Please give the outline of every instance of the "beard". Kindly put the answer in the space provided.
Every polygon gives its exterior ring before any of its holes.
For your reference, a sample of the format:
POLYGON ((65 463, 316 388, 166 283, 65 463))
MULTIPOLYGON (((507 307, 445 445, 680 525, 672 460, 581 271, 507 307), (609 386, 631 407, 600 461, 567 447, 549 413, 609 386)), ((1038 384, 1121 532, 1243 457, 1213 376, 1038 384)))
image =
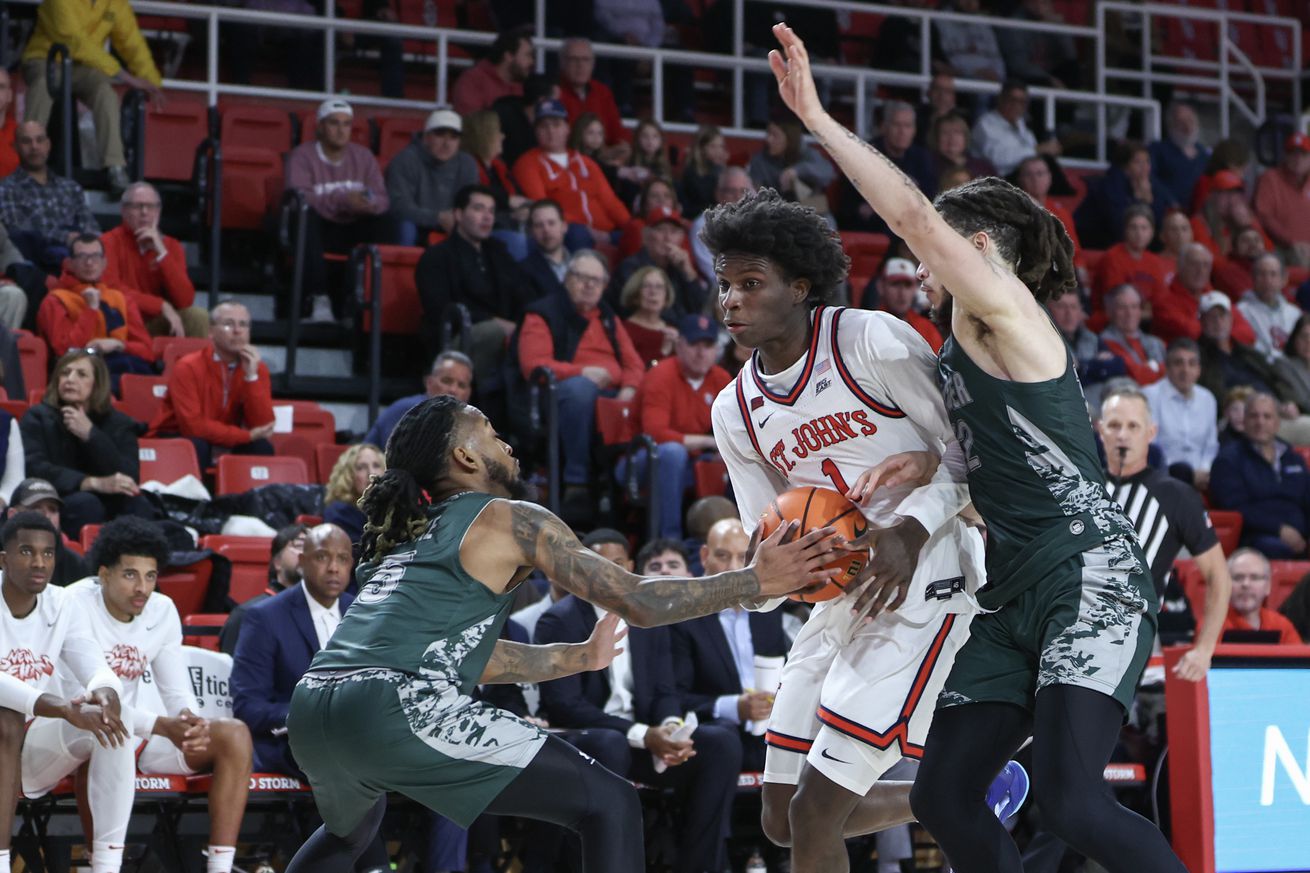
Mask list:
POLYGON ((520 500, 536 500, 536 488, 529 482, 512 474, 509 467, 505 464, 485 458, 483 460, 486 465, 488 479, 494 484, 501 486, 507 492, 509 499, 520 500))
POLYGON ((942 334, 944 338, 950 335, 953 309, 953 298, 948 292, 943 292, 943 298, 940 305, 931 309, 929 313, 930 319, 942 334))

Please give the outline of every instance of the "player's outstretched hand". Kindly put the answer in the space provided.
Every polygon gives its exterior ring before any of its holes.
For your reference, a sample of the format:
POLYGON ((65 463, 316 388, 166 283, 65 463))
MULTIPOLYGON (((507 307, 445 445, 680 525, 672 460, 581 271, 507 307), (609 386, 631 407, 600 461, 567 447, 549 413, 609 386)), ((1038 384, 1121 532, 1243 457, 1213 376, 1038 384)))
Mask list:
POLYGON ((794 520, 780 526, 760 542, 755 552, 753 565, 760 587, 760 595, 766 597, 782 596, 804 588, 825 583, 840 572, 824 566, 842 555, 834 528, 828 527, 817 529, 797 538, 798 522, 794 520))
POLYGON ((912 579, 917 567, 918 555, 929 534, 916 519, 907 518, 902 522, 887 528, 871 529, 859 538, 843 543, 848 550, 872 549, 871 555, 863 570, 847 589, 849 597, 853 597, 851 609, 857 620, 871 621, 885 609, 894 611, 906 601, 912 579))
POLYGON ((782 47, 770 51, 767 59, 778 83, 779 93, 785 105, 811 130, 825 112, 819 99, 811 70, 807 51, 802 40, 785 22, 773 25, 773 32, 782 47))
POLYGON ((862 473, 848 491, 846 497, 857 504, 866 505, 876 490, 881 487, 893 488, 906 484, 920 485, 932 478, 941 462, 939 456, 930 451, 911 451, 894 454, 862 473))
POLYGON ((607 668, 619 654, 624 650, 620 643, 627 636, 628 630, 626 625, 620 628, 621 619, 615 613, 608 613, 596 623, 591 635, 585 644, 587 648, 587 670, 599 670, 607 668))

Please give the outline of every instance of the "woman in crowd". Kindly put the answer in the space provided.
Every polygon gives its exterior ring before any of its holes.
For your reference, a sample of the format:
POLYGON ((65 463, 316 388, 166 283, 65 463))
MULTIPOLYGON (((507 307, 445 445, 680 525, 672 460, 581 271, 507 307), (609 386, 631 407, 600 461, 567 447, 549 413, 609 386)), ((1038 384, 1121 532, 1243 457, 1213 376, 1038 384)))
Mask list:
POLYGON ((716 191, 719 175, 728 164, 729 154, 725 140, 719 128, 713 125, 705 125, 697 131, 683 170, 679 192, 685 217, 692 219, 717 202, 716 191))
POLYGON ((1244 434, 1246 401, 1256 392, 1249 386, 1242 385, 1229 389, 1223 396, 1221 400, 1219 431, 1218 435, 1221 448, 1236 440, 1244 434))
POLYGON ((1304 437, 1304 434, 1283 433, 1293 416, 1310 415, 1310 316, 1302 316, 1294 326, 1285 343, 1282 355, 1274 359, 1272 366, 1278 385, 1278 393, 1284 405, 1292 408, 1280 410, 1284 421, 1278 436, 1290 442, 1301 443, 1296 437, 1304 437))
POLYGON ((1055 176, 1052 167, 1059 169, 1056 159, 1048 156, 1032 155, 1020 161, 1009 180, 1027 194, 1033 202, 1055 215, 1062 223, 1074 246, 1074 262, 1080 284, 1086 286, 1089 278, 1083 266, 1082 247, 1073 216, 1057 201, 1052 198, 1050 194, 1055 176))
POLYGON ((671 181, 674 176, 667 149, 664 132, 658 123, 650 119, 644 119, 637 124, 633 136, 633 146, 628 166, 644 170, 647 175, 642 183, 652 178, 660 178, 671 181))
POLYGON ((324 523, 334 523, 347 533, 353 544, 358 545, 363 534, 365 519, 364 513, 357 507, 357 502, 375 475, 381 475, 385 470, 384 455, 378 447, 368 443, 362 443, 350 447, 341 455, 331 471, 324 495, 324 523))
POLYGON ((81 348, 68 352, 57 362, 42 401, 28 409, 20 425, 28 475, 50 481, 62 499, 61 526, 68 537, 77 538, 84 524, 98 524, 124 513, 155 517, 153 506, 139 490, 138 422, 111 407, 109 372, 101 356, 81 348))
POLYGON ((802 127, 794 121, 769 122, 766 131, 764 147, 751 158, 747 169, 752 180, 758 187, 772 187, 790 200, 801 202, 826 215, 830 210, 826 198, 826 189, 835 177, 835 168, 817 149, 805 146, 802 141, 802 127))
POLYGON ((943 173, 950 169, 965 168, 972 178, 996 175, 996 168, 988 159, 969 154, 970 136, 970 127, 968 119, 956 109, 935 118, 929 130, 927 144, 932 153, 934 165, 934 175, 940 178, 943 173))
POLYGON ((630 209, 642 185, 650 176, 650 172, 645 167, 618 163, 605 151, 605 127, 599 116, 591 112, 583 112, 577 117, 572 126, 568 140, 568 147, 593 160, 600 167, 617 197, 630 209))
POLYGON ((1124 214, 1129 205, 1143 203, 1152 209, 1156 226, 1161 221, 1166 210, 1176 205, 1167 188, 1152 174, 1150 154, 1145 146, 1136 142, 1125 142, 1116 151, 1112 165, 1103 177, 1089 188, 1088 195, 1079 206, 1075 216, 1080 233, 1087 245, 1096 248, 1106 248, 1115 242, 1114 236, 1124 225, 1124 214))
POLYGON ((647 368, 672 354, 678 333, 676 328, 666 322, 662 314, 674 304, 675 294, 672 284, 663 270, 654 266, 646 266, 635 271, 622 288, 620 301, 623 310, 631 313, 623 323, 639 356, 647 368))
POLYGON ((462 149, 474 158, 479 168, 479 183, 491 189, 496 201, 495 235, 506 244, 517 261, 527 256, 527 242, 522 230, 527 218, 531 201, 521 193, 503 157, 503 146, 505 139, 498 114, 492 110, 482 110, 469 115, 463 120, 462 149))
POLYGON ((1176 272, 1178 258, 1183 249, 1194 241, 1191 223, 1188 217, 1181 209, 1175 208, 1166 212, 1159 230, 1161 248, 1158 256, 1165 262, 1167 269, 1167 282, 1171 283, 1176 272))
POLYGON ((1103 312, 1103 297, 1109 290, 1125 283, 1134 285, 1145 301, 1149 301, 1168 288, 1172 271, 1170 264, 1147 249, 1155 234, 1154 215, 1151 209, 1143 204, 1133 204, 1125 212, 1122 240, 1107 250, 1097 264, 1091 300, 1093 313, 1103 312))

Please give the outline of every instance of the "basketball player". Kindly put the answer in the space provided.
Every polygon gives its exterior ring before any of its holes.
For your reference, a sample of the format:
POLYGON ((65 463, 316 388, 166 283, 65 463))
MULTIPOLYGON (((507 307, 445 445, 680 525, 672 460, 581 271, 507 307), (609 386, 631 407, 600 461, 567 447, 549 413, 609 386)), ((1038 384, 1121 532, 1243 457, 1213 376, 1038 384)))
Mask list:
MULTIPOLYGON (((99 572, 64 589, 88 619, 88 630, 123 685, 124 716, 136 739, 136 769, 145 775, 214 773, 208 806, 212 821, 205 873, 230 873, 235 858, 236 842, 247 799, 252 753, 249 729, 237 719, 206 720, 194 714, 197 708, 182 646, 181 620, 171 599, 154 591, 159 569, 168 559, 168 544, 157 526, 138 517, 124 516, 107 523, 98 534, 92 559, 99 572), (138 693, 146 670, 150 671, 167 713, 158 715, 140 701, 138 693)), ((24 792, 32 796, 43 794, 97 753, 93 736, 65 722, 41 719, 30 729, 22 752, 24 792)), ((132 809, 131 787, 121 808, 116 792, 99 790, 94 772, 89 783, 93 823, 126 828, 132 809)), ((58 674, 69 691, 67 670, 59 669, 58 674)))
POLYGON ((1132 525, 1106 491, 1074 361, 1041 303, 1075 284, 1071 242, 1059 221, 1018 189, 996 178, 983 178, 943 193, 932 204, 889 159, 831 119, 818 100, 804 45, 790 28, 781 23, 773 28, 783 50, 769 53, 781 96, 890 227, 921 259, 919 278, 940 318, 949 314, 950 333, 939 358, 940 386, 965 458, 972 501, 987 526, 987 585, 977 593, 983 612, 976 619, 941 694, 911 798, 914 810, 960 873, 1019 873, 1022 864, 1016 844, 984 804, 988 784, 1010 755, 1031 735, 1036 795, 1052 831, 1112 873, 1185 870, 1156 827, 1118 804, 1102 777, 1152 644, 1158 600, 1132 525))
MULTIPOLYGON (((64 725, 86 732, 99 751, 91 756, 91 776, 99 786, 91 792, 93 803, 116 802, 131 808, 134 772, 133 747, 127 743, 128 733, 121 720, 119 698, 122 687, 89 632, 84 612, 65 589, 47 586, 55 571, 56 546, 60 534, 42 513, 29 511, 13 515, 0 530, 0 565, 4 603, 0 615, 0 765, 0 870, 10 870, 9 845, 20 780, 20 759, 25 737, 25 721, 35 716, 33 731, 45 724, 64 725), (70 701, 49 692, 57 663, 67 667, 82 688, 89 689, 89 705, 70 701)), ((116 873, 120 869, 127 826, 126 817, 119 823, 95 820, 92 838, 92 870, 96 873, 116 873)))
POLYGON ((795 873, 848 870, 844 838, 911 821, 907 782, 874 784, 901 757, 919 758, 935 701, 975 610, 969 592, 983 582, 982 538, 957 516, 969 502, 960 453, 936 388, 933 350, 911 326, 890 314, 825 305, 846 277, 849 261, 821 216, 766 189, 708 212, 701 236, 714 258, 724 322, 737 343, 756 350, 737 377, 716 397, 712 413, 715 441, 728 467, 743 526, 750 532, 778 493, 800 486, 822 486, 846 493, 870 483, 863 474, 882 460, 906 451, 945 458, 929 484, 874 488, 861 507, 870 527, 879 529, 872 573, 914 579, 913 594, 900 609, 881 611, 870 623, 852 614, 846 597, 818 603, 790 651, 769 725, 763 795, 765 833, 777 844, 791 847, 795 873))
POLYGON ((617 653, 619 619, 644 628, 711 613, 759 596, 775 596, 830 579, 832 572, 821 568, 838 554, 829 527, 785 543, 795 524, 764 540, 751 567, 701 578, 637 577, 579 543, 570 530, 546 509, 514 499, 527 493, 511 451, 481 412, 448 395, 427 400, 403 416, 387 444, 387 472, 375 478, 360 501, 368 521, 361 544, 360 594, 293 693, 288 721, 292 751, 308 776, 324 823, 288 866, 288 873, 334 873, 348 871, 379 825, 387 791, 398 791, 466 827, 483 812, 544 820, 574 830, 581 836, 584 869, 590 873, 644 869, 640 809, 633 786, 534 725, 468 697, 479 683, 539 682, 607 666, 617 653), (497 639, 518 585, 535 567, 560 586, 610 611, 585 643, 530 646, 497 639))

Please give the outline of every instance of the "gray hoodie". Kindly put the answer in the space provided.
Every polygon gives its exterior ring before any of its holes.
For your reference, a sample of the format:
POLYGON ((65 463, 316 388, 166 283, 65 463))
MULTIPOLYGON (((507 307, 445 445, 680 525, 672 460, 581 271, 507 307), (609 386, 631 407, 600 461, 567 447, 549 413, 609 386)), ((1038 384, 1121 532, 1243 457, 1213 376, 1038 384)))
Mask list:
POLYGON ((421 228, 436 228, 438 224, 437 216, 441 212, 452 208, 455 195, 461 188, 479 182, 479 171, 473 156, 461 151, 447 161, 437 161, 424 147, 421 141, 416 140, 394 157, 386 169, 385 180, 393 214, 402 221, 409 221, 421 228))

